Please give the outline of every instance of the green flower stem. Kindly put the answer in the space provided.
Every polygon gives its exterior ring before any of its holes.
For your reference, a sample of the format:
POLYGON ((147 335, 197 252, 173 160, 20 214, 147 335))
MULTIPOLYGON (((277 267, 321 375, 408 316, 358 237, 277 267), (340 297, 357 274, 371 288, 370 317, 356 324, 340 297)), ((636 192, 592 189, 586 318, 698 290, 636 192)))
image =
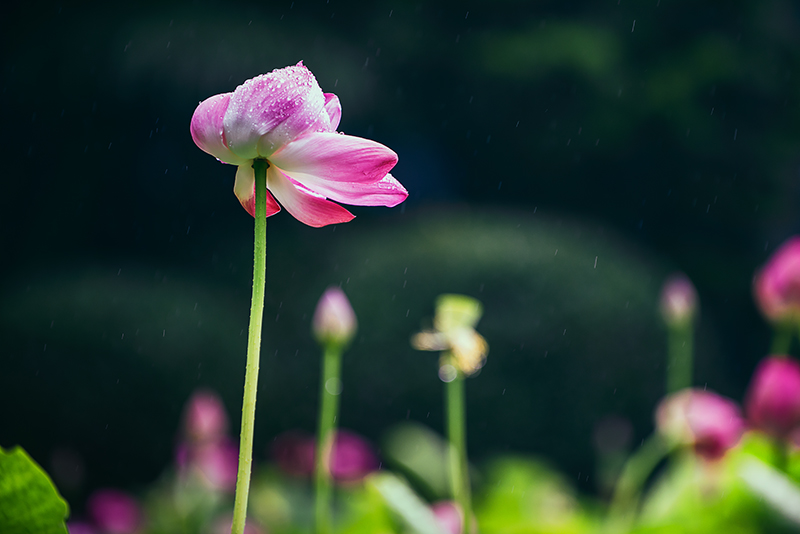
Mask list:
POLYGON ((265 160, 255 159, 253 165, 255 176, 255 228, 253 286, 249 329, 241 429, 238 470, 232 526, 232 534, 243 534, 245 526, 252 466, 253 438, 262 328, 265 285, 266 279, 266 257, 267 253, 266 230, 266 174, 269 163, 265 160))
POLYGON ((675 325, 669 327, 668 338, 668 352, 669 364, 667 368, 667 393, 673 393, 685 388, 691 387, 693 378, 693 325, 689 320, 683 323, 675 325))
POLYGON ((445 385, 445 399, 448 437, 449 443, 449 455, 451 487, 454 500, 460 505, 464 518, 464 532, 469 533, 472 528, 467 528, 470 524, 472 515, 471 510, 471 496, 466 448, 465 393, 463 372, 458 371, 454 379, 445 385))
POLYGON ((609 512, 610 525, 626 531, 634 521, 639 503, 642 489, 645 483, 659 463, 668 455, 672 448, 659 434, 652 434, 643 444, 626 462, 617 481, 609 512))
POLYGON ((332 530, 332 484, 330 468, 339 404, 339 396, 341 392, 341 375, 342 345, 335 343, 326 343, 324 349, 320 387, 320 407, 317 438, 315 469, 315 491, 316 495, 315 508, 316 528, 317 534, 330 534, 332 530))
POLYGON ((774 330, 773 341, 770 350, 770 355, 788 355, 791 347, 793 332, 793 325, 784 323, 775 326, 774 330))

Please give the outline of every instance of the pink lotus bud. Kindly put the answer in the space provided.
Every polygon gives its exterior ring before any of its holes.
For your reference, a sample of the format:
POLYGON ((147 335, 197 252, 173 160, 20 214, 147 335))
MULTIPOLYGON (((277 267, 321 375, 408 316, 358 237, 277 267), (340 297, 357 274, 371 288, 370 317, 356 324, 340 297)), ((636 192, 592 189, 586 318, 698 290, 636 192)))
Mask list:
POLYGON ((357 320, 352 308, 344 292, 339 288, 334 286, 327 289, 319 301, 313 319, 313 331, 316 338, 321 344, 328 344, 347 345, 353 337, 357 328, 357 320))
POLYGON ((684 324, 691 322, 697 310, 697 294, 694 286, 687 276, 681 273, 670 276, 663 285, 660 300, 660 307, 662 316, 664 320, 668 325, 672 326, 684 324))
POLYGON ((139 504, 135 499, 126 493, 111 488, 95 491, 89 499, 87 505, 88 511, 94 522, 101 531, 107 534, 131 534, 137 531, 142 519, 139 504))
POLYGON ((431 510, 443 531, 447 534, 462 534, 463 530, 463 521, 461 509, 458 504, 452 501, 440 501, 431 505, 431 510))
POLYGON ((341 482, 347 482, 360 480, 369 473, 378 469, 379 462, 372 448, 365 439, 351 432, 339 430, 336 436, 332 453, 331 472, 334 479, 341 482))
POLYGON ((745 404, 748 420, 754 427, 783 440, 796 428, 800 426, 800 363, 788 357, 772 356, 762 360, 756 368, 747 394, 745 404))
POLYGON ((184 412, 184 431, 189 440, 198 443, 216 441, 226 436, 228 428, 228 418, 223 404, 220 398, 216 393, 205 390, 199 390, 194 393, 188 402, 184 412))
POLYGON ((764 315, 773 322, 794 321, 800 320, 800 235, 791 238, 776 251, 757 275, 754 280, 754 294, 756 302, 764 315))
POLYGON ((693 447, 696 453, 705 459, 712 460, 721 458, 726 451, 737 444, 744 430, 744 424, 738 407, 733 401, 710 392, 693 389, 684 389, 663 399, 656 411, 656 425, 659 432, 674 443, 693 447))

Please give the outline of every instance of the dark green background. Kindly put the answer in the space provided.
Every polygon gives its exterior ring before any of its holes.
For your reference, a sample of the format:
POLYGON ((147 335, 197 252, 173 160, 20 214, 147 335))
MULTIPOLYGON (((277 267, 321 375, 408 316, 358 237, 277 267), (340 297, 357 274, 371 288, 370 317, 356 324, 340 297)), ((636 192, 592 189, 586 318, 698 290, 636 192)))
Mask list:
POLYGON ((194 147, 187 127, 198 101, 232 89, 250 77, 303 60, 325 91, 338 93, 343 107, 342 131, 384 142, 400 155, 394 174, 411 194, 398 208, 355 208, 356 221, 335 228, 307 229, 284 212, 269 220, 269 272, 260 400, 256 433, 257 458, 264 458, 271 439, 284 429, 314 427, 318 353, 308 334, 315 302, 328 284, 343 284, 362 324, 345 364, 342 424, 375 439, 392 424, 410 417, 441 429, 441 401, 435 355, 412 352, 407 337, 430 321, 436 294, 455 291, 475 296, 487 305, 479 329, 492 345, 487 367, 468 383, 469 445, 475 461, 508 449, 545 455, 591 490, 592 428, 606 414, 630 416, 636 441, 650 432, 652 408, 663 393, 664 334, 654 306, 664 276, 681 269, 695 281, 701 298, 696 381, 741 401, 750 373, 769 345, 770 330, 757 314, 750 297, 753 272, 783 240, 798 230, 800 143, 800 7, 788 0, 702 2, 669 0, 555 2, 359 2, 298 0, 275 2, 10 3, 0 18, 3 182, 0 191, 2 282, 0 292, 0 445, 22 444, 45 468, 54 471, 53 454, 83 459, 83 478, 60 484, 74 503, 99 484, 135 489, 152 481, 171 459, 181 407, 196 386, 211 387, 222 393, 237 429, 251 279, 252 222, 231 194, 234 171, 194 147))

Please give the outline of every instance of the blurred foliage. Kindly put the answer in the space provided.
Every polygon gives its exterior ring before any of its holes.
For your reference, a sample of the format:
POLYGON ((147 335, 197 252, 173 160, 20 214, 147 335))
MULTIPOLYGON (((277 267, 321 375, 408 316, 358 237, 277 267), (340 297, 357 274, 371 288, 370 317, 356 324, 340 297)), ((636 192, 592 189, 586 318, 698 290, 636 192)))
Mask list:
MULTIPOLYGON (((479 329, 493 347, 485 368, 467 383, 470 449, 477 459, 494 450, 538 450, 573 472, 591 472, 590 435, 595 421, 611 412, 631 417, 644 432, 649 429, 652 407, 663 391, 664 334, 657 320, 657 300, 663 266, 639 255, 603 228, 524 212, 440 210, 383 224, 380 231, 355 225, 312 233, 301 243, 278 235, 271 241, 264 342, 255 450, 262 451, 275 434, 290 428, 314 429, 319 354, 309 328, 318 295, 330 284, 342 284, 359 319, 359 331, 343 362, 342 424, 374 438, 397 421, 409 418, 439 427, 443 421, 437 355, 414 351, 408 342, 412 333, 432 322, 434 298, 443 291, 476 295, 485 305, 479 329)), ((76 448, 104 467, 95 480, 109 482, 134 476, 145 483, 172 453, 172 436, 182 402, 198 384, 218 389, 234 415, 240 402, 249 293, 248 272, 237 273, 230 280, 202 283, 169 271, 147 272, 139 265, 113 270, 96 267, 92 270, 40 271, 26 280, 22 288, 7 291, 0 309, 7 349, 29 357, 9 361, 0 381, 2 395, 29 403, 29 412, 9 420, 16 440, 37 447, 36 429, 27 425, 31 413, 60 436, 57 442, 76 448), (135 464, 118 464, 117 456, 134 457, 152 467, 147 473, 135 464), (36 388, 14 377, 39 371, 36 388)), ((714 342, 699 340, 712 360, 714 342)), ((243 251, 233 264, 246 265, 249 254, 243 251)))

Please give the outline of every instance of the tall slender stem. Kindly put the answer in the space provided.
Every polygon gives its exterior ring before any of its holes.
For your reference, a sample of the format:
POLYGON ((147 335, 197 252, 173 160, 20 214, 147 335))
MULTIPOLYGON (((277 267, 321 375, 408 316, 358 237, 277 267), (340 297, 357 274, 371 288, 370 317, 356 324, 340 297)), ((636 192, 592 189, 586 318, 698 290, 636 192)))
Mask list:
POLYGON ((447 425, 450 459, 449 457, 451 487, 454 500, 458 503, 462 510, 464 522, 464 532, 469 534, 471 521, 471 496, 466 448, 465 393, 463 374, 458 370, 454 379, 446 383, 445 390, 445 397, 447 425))
POLYGON ((267 253, 266 230, 266 176, 268 165, 267 160, 255 159, 253 165, 255 176, 255 230, 253 284, 248 342, 240 441, 238 470, 232 526, 231 534, 243 534, 245 526, 252 466, 253 439, 262 328, 265 285, 266 279, 266 257, 267 253))
POLYGON ((772 344, 770 350, 770 355, 788 355, 791 346, 794 330, 793 325, 783 323, 775 326, 772 344))
POLYGON ((659 434, 652 434, 643 444, 628 460, 624 466, 617 481, 609 512, 610 525, 625 531, 634 521, 641 494, 642 488, 653 471, 671 450, 670 446, 659 434))
POLYGON ((693 333, 694 329, 691 321, 685 321, 687 322, 675 325, 669 327, 668 338, 668 352, 669 364, 667 370, 667 392, 672 393, 681 389, 691 387, 693 378, 693 333))
POLYGON ((316 495, 315 508, 316 528, 317 534, 330 534, 332 530, 332 504, 331 455, 333 449, 341 388, 340 376, 341 372, 342 346, 337 343, 325 343, 320 384, 320 406, 317 439, 315 469, 315 485, 316 495))

